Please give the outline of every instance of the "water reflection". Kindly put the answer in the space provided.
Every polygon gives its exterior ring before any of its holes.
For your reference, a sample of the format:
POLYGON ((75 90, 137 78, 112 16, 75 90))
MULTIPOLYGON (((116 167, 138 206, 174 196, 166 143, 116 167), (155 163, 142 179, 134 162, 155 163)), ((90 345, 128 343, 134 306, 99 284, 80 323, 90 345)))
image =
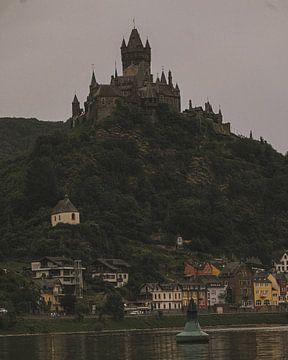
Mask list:
POLYGON ((194 360, 234 360, 255 360, 262 359, 273 360, 288 359, 288 328, 273 330, 257 330, 210 332, 210 344, 176 344, 174 333, 153 333, 109 335, 98 336, 94 335, 50 335, 19 337, 6 337, 0 338, 0 359, 7 360, 111 360, 194 360))

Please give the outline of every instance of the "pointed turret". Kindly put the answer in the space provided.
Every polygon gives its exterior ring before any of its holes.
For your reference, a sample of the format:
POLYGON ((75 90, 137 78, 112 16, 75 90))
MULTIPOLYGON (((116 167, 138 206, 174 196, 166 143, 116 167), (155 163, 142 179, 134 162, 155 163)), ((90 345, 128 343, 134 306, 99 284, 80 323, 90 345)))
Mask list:
POLYGON ((251 129, 250 132, 249 138, 252 140, 253 140, 253 134, 251 129))
POLYGON ((165 74, 163 70, 162 69, 161 80, 162 85, 163 84, 167 84, 167 82, 165 74))
POLYGON ((193 110, 192 104, 192 100, 190 98, 189 103, 189 110, 193 110))
POLYGON ((79 104, 79 101, 77 97, 76 92, 72 103, 73 104, 79 104))
POLYGON ((123 40, 121 45, 121 49, 126 49, 127 46, 126 45, 125 39, 123 36, 123 40))
POLYGON ((172 86, 172 75, 171 70, 169 70, 168 75, 168 82, 169 86, 173 87, 172 86))
POLYGON ((118 78, 118 74, 116 60, 115 63, 115 73, 114 74, 115 78, 118 78))
POLYGON ((181 91, 179 89, 178 83, 176 83, 175 88, 177 91, 181 91))
POLYGON ((148 36, 146 41, 145 48, 147 49, 151 49, 150 44, 148 38, 148 36))
POLYGON ((72 117, 76 117, 80 115, 81 113, 80 104, 76 94, 75 94, 72 104, 72 117))
POLYGON ((95 87, 99 84, 97 83, 95 75, 94 70, 93 71, 91 80, 90 87, 94 88, 95 87))

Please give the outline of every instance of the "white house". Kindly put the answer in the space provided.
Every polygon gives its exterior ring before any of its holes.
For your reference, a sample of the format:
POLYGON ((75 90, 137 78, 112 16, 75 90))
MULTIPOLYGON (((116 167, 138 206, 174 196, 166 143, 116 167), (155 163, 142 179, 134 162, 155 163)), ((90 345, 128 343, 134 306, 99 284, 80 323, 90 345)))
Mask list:
POLYGON ((140 295, 150 297, 152 309, 156 310, 173 311, 182 309, 182 289, 180 285, 176 283, 167 284, 151 283, 147 283, 142 285, 140 289, 140 295))
POLYGON ((51 214, 51 222, 52 226, 55 226, 60 223, 74 225, 76 225, 80 223, 80 214, 76 207, 73 205, 68 196, 66 194, 64 199, 59 201, 52 211, 51 214))
POLYGON ((274 262, 274 266, 276 270, 276 272, 281 273, 288 272, 288 252, 284 252, 277 260, 275 258, 274 262))

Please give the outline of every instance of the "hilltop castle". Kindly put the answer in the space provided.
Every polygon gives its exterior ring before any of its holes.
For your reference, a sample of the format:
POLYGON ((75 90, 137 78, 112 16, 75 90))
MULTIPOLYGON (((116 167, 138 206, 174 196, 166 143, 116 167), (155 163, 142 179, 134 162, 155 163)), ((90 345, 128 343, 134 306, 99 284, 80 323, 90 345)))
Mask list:
MULTIPOLYGON (((84 111, 81 107, 76 94, 72 103, 72 126, 74 127, 83 121, 90 119, 100 121, 111 114, 119 100, 139 105, 146 111, 151 113, 162 104, 166 104, 171 111, 181 112, 181 105, 180 90, 178 84, 173 85, 172 73, 170 69, 167 78, 163 69, 159 79, 158 74, 155 82, 151 70, 151 49, 148 38, 144 47, 138 31, 135 27, 132 29, 127 45, 124 38, 121 46, 122 76, 118 75, 117 67, 111 78, 110 84, 99 84, 93 71, 88 95, 84 105, 84 111)), ((212 107, 209 102, 205 102, 205 108, 199 107, 192 108, 191 100, 189 104, 189 109, 185 110, 186 115, 190 115, 199 118, 208 118, 211 120, 215 130, 221 133, 230 133, 230 124, 222 124, 222 115, 220 109, 218 114, 214 113, 212 107)))

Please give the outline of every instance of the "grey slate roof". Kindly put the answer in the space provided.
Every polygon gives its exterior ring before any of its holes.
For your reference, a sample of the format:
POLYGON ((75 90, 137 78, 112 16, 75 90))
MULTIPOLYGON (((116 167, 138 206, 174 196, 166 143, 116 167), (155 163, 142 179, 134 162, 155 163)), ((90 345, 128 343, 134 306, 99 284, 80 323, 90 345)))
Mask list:
POLYGON ((103 97, 117 97, 121 96, 120 92, 116 89, 110 85, 109 85, 103 84, 105 85, 100 85, 99 88, 96 93, 96 96, 103 97))
POLYGON ((73 205, 68 196, 69 195, 65 195, 65 197, 62 201, 61 199, 53 209, 51 213, 52 215, 62 213, 74 212, 78 212, 77 208, 73 205))
POLYGON ((131 266, 126 262, 120 259, 113 259, 115 258, 109 259, 99 258, 98 257, 97 262, 102 264, 106 266, 112 270, 117 271, 118 269, 118 267, 123 267, 130 268, 131 266))

